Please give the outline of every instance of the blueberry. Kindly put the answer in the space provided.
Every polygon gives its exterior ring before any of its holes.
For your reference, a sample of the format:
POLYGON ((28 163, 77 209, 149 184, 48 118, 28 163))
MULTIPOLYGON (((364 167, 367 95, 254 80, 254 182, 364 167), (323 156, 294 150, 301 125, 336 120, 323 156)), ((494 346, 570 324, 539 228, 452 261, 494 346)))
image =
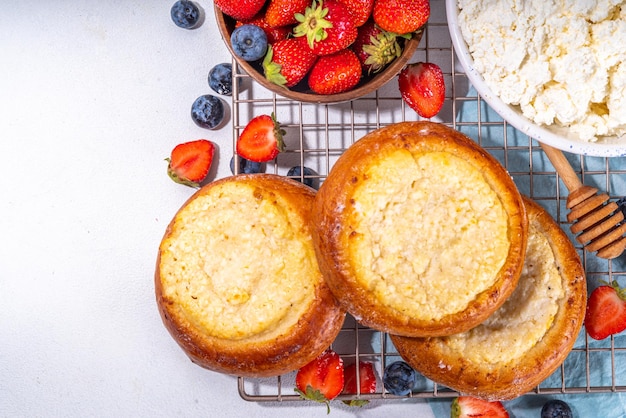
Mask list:
POLYGON ((238 173, 253 174, 260 173, 262 169, 261 163, 251 161, 239 156, 233 156, 230 161, 230 169, 233 174, 235 174, 235 170, 234 161, 236 157, 239 163, 238 166, 238 173))
POLYGON ((231 45, 235 54, 246 61, 255 61, 264 57, 268 47, 268 41, 266 33, 258 26, 251 24, 245 24, 235 28, 231 35, 231 45))
POLYGON ((214 96, 206 94, 208 95, 203 95, 197 98, 194 102, 191 109, 191 117, 198 126, 209 129, 213 129, 219 125, 224 119, 224 106, 221 100, 214 96))
POLYGON ((179 27, 187 29, 193 29, 201 22, 201 14, 200 10, 196 4, 187 0, 178 0, 172 6, 170 12, 172 21, 179 27))
POLYGON ((548 401, 544 404, 542 408, 540 418, 573 418, 572 410, 566 402, 557 399, 553 399, 548 401))
POLYGON ((228 96, 232 95, 232 65, 229 63, 220 63, 215 66, 211 69, 209 73, 208 80, 209 85, 215 92, 219 94, 228 96))
POLYGON ((301 165, 290 168, 287 173, 287 176, 292 177, 294 180, 301 181, 306 185, 310 187, 315 188, 317 179, 310 176, 314 176, 317 174, 313 170, 305 166, 303 170, 301 165))
POLYGON ((393 395, 402 396, 408 395, 412 390, 416 383, 417 377, 415 370, 405 362, 401 361, 397 361, 392 363, 385 368, 383 376, 383 382, 385 389, 393 395))

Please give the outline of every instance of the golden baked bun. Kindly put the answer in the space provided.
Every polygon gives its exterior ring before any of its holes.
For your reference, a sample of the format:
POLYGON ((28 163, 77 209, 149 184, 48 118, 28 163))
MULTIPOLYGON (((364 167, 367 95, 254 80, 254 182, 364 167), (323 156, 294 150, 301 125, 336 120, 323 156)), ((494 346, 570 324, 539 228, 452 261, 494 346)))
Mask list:
POLYGON ((273 376, 297 369, 316 357, 332 343, 341 328, 345 315, 325 283, 318 267, 309 226, 310 212, 314 198, 314 190, 286 177, 267 174, 233 176, 210 183, 194 194, 182 207, 171 222, 160 245, 155 276, 156 298, 163 322, 173 337, 194 363, 211 370, 235 375, 252 377, 273 376))
POLYGON ((482 324, 469 331, 453 336, 433 338, 411 338, 390 336, 400 355, 413 367, 427 377, 461 393, 491 400, 507 400, 525 394, 540 383, 559 367, 573 347, 583 323, 586 304, 586 279, 578 254, 566 235, 546 211, 529 199, 525 200, 529 221, 529 236, 525 264, 517 288, 505 304, 482 324))
POLYGON ((371 132, 353 144, 336 162, 316 195, 313 214, 314 238, 320 267, 340 304, 361 323, 378 330, 406 336, 439 336, 462 332, 479 324, 498 308, 513 291, 522 268, 527 236, 527 220, 521 196, 507 171, 487 152, 469 138, 454 129, 432 122, 405 122, 391 125, 371 132))

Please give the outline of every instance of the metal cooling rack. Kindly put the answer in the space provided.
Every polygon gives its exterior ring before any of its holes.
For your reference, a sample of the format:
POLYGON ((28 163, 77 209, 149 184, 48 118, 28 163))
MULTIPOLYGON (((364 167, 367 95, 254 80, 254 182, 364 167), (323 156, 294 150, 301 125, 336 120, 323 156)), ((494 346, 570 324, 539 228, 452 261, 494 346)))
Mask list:
MULTIPOLYGON (((289 168, 296 165, 310 167, 315 173, 308 176, 317 186, 323 181, 333 164, 346 148, 370 131, 392 123, 419 119, 418 115, 402 102, 395 79, 370 95, 345 103, 325 105, 296 102, 273 94, 256 83, 233 62, 234 89, 232 100, 233 145, 247 122, 255 115, 274 112, 287 132, 285 138, 288 149, 265 167, 265 172, 286 175, 289 168)), ((568 212, 565 205, 568 192, 537 142, 506 123, 476 94, 456 60, 448 30, 443 0, 433 0, 431 4, 431 16, 418 49, 410 62, 428 61, 437 63, 444 71, 447 87, 446 100, 442 111, 432 120, 452 127, 470 136, 499 160, 512 176, 521 192, 535 200, 548 210, 573 240, 566 217, 568 212)), ((599 342, 589 339, 583 329, 574 348, 560 368, 529 394, 556 394, 626 392, 626 373, 619 374, 618 365, 626 366, 626 336, 615 336, 599 342)), ((387 335, 362 326, 349 316, 333 347, 347 362, 368 361, 375 363, 378 379, 377 392, 373 394, 341 395, 338 399, 398 399, 384 390, 381 380, 383 367, 400 358, 387 335)), ((626 164, 619 158, 590 157, 568 154, 567 157, 584 184, 596 187, 616 199, 626 195, 626 164)), ((256 402, 301 400, 294 392, 296 372, 270 379, 238 378, 238 390, 243 399, 256 402)), ((597 287, 602 281, 615 280, 626 283, 626 256, 611 260, 603 260, 583 251, 582 247, 576 244, 586 271, 589 289, 597 287)), ((456 392, 422 377, 409 397, 418 398, 441 398, 457 396, 456 392)))

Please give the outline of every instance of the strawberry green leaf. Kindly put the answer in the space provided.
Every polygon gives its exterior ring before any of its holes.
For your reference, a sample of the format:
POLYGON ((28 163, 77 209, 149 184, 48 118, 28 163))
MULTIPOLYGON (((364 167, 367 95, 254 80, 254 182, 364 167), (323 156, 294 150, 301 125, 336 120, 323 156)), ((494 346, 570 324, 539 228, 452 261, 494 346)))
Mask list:
POLYGON ((294 389, 296 393, 298 393, 303 399, 326 404, 327 408, 327 414, 331 413, 330 412, 330 406, 329 401, 318 389, 314 389, 311 385, 307 385, 306 392, 304 392, 296 388, 294 389))

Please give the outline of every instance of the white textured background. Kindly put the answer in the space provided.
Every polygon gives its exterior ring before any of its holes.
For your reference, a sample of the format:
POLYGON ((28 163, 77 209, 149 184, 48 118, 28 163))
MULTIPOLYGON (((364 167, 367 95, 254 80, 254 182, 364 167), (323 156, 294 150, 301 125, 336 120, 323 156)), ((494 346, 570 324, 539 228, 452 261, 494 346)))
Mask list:
MULTIPOLYGON (((201 2, 208 15, 203 26, 193 31, 179 29, 170 21, 169 10, 174 0, 142 1, 114 0, 84 2, 63 0, 25 0, 1 6, 0 20, 0 417, 183 416, 230 417, 326 417, 325 407, 305 403, 265 404, 247 403, 238 397, 236 379, 206 371, 190 363, 163 327, 154 302, 153 275, 157 247, 169 219, 193 190, 169 181, 164 160, 177 143, 204 137, 217 143, 228 157, 233 140, 229 124, 213 132, 196 127, 188 116, 195 97, 211 92, 206 79, 211 66, 231 59, 219 36, 212 13, 212 2, 201 2)), ((336 406, 330 414, 335 417, 432 417, 426 404, 414 401, 374 404, 362 411, 336 406)), ((216 161, 213 177, 228 174, 228 158, 216 161)))

